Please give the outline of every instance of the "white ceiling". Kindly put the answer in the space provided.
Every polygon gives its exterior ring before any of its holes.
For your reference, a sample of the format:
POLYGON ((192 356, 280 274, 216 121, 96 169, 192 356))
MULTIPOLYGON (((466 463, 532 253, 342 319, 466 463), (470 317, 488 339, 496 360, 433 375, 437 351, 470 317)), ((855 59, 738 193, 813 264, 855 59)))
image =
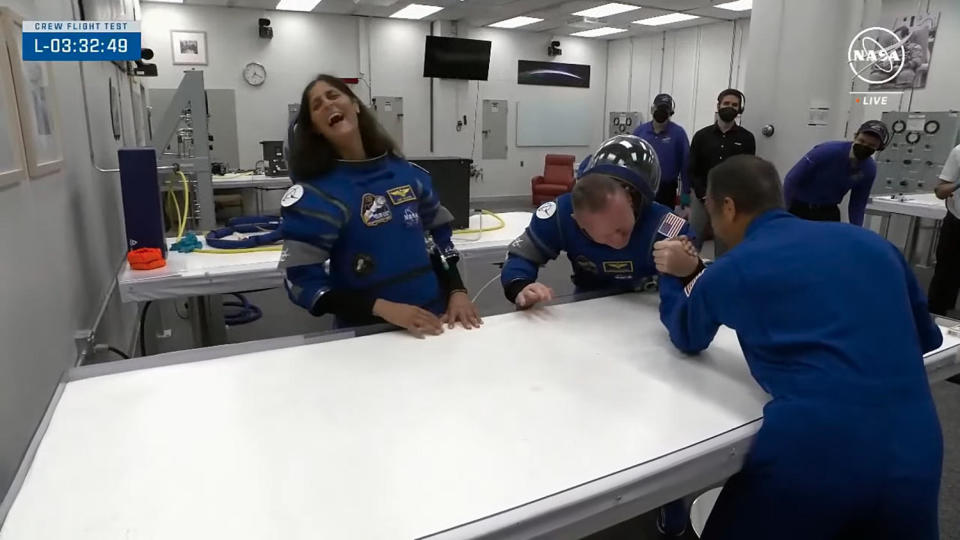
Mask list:
MULTIPOLYGON (((729 0, 614 0, 620 3, 638 5, 641 9, 602 19, 601 24, 583 25, 581 17, 574 17, 572 13, 605 4, 604 0, 579 0, 575 1, 551 0, 322 0, 312 12, 317 13, 386 17, 411 3, 416 3, 443 6, 443 10, 424 20, 457 20, 471 26, 482 26, 521 15, 545 19, 541 22, 523 27, 522 31, 547 32, 559 35, 564 35, 600 26, 611 26, 628 29, 630 33, 621 33, 598 39, 616 39, 628 36, 699 25, 718 21, 749 17, 750 11, 737 12, 711 7, 729 0), (699 19, 663 26, 652 27, 630 24, 635 20, 667 14, 681 12, 701 16, 699 19)), ((273 9, 279 0, 184 0, 185 5, 210 5, 262 9, 273 9)))

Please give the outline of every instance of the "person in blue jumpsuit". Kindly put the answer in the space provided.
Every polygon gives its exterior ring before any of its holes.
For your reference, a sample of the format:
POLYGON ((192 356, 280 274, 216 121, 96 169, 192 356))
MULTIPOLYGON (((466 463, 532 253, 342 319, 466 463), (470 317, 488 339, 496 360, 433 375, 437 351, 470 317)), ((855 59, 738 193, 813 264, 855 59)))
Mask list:
MULTIPOLYGON (((661 177, 655 150, 650 143, 632 135, 618 135, 603 143, 595 153, 582 162, 573 191, 544 204, 537 209, 524 233, 511 244, 501 274, 501 281, 507 299, 523 308, 552 299, 552 291, 544 285, 536 282, 539 268, 565 251, 573 269, 572 278, 578 292, 598 290, 635 290, 657 273, 652 258, 652 245, 658 239, 690 233, 686 221, 653 200, 661 177)), ((679 282, 673 278, 660 281, 661 289, 679 288, 679 282)))
MULTIPOLYGON (((632 135, 620 135, 610 139, 581 164, 573 191, 538 207, 524 233, 511 244, 501 275, 501 282, 507 299, 523 309, 551 300, 554 292, 548 287, 537 282, 539 268, 565 251, 573 269, 573 280, 577 292, 604 290, 631 291, 640 288, 657 273, 652 256, 654 241, 691 233, 687 222, 654 200, 660 177, 660 168, 655 150, 650 143, 632 135)), ((661 531, 672 536, 682 536, 688 520, 684 501, 676 501, 661 508, 657 523, 661 531)), ((659 279, 660 294, 681 293, 681 282, 671 275, 659 279)))
POLYGON ((670 290, 661 297, 660 316, 675 347, 692 355, 707 348, 722 324, 735 330, 751 373, 771 398, 764 409, 764 421, 740 472, 728 480, 706 524, 702 539, 765 539, 792 540, 863 539, 934 540, 938 539, 938 497, 942 458, 942 436, 922 357, 942 344, 942 334, 928 313, 926 300, 910 268, 896 247, 871 231, 845 224, 807 221, 784 211, 779 179, 773 164, 752 156, 737 156, 714 168, 709 174, 707 202, 715 232, 734 248, 706 268, 685 239, 657 242, 655 257, 660 271, 684 278, 683 291, 670 290))
POLYGON ((797 162, 784 178, 784 196, 786 205, 790 212, 805 219, 821 221, 841 221, 839 204, 849 191, 849 223, 860 226, 863 222, 865 210, 877 170, 876 162, 871 157, 874 152, 884 149, 890 138, 888 127, 882 121, 870 120, 861 125, 852 141, 832 141, 818 144, 797 162))
POLYGON ((291 300, 314 315, 335 314, 338 327, 387 322, 406 329, 417 336, 441 333, 445 322, 451 329, 456 321, 470 329, 482 323, 456 269, 458 256, 452 241, 452 216, 435 195, 429 173, 403 159, 370 112, 338 77, 320 75, 305 87, 291 147, 291 173, 295 183, 281 199, 283 248, 280 265, 285 274, 285 286, 291 300))
POLYGON ((687 172, 690 144, 685 129, 671 120, 675 110, 674 99, 668 94, 659 94, 654 98, 651 110, 653 120, 637 127, 633 134, 649 142, 656 151, 661 169, 661 180, 655 198, 657 202, 671 209, 677 207, 677 191, 680 186, 680 205, 684 207, 689 206, 691 186, 687 172))

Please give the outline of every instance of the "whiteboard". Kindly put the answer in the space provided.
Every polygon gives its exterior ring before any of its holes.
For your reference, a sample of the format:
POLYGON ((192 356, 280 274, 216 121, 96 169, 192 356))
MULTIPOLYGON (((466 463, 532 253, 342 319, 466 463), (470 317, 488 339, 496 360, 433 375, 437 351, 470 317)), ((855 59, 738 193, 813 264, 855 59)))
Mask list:
POLYGON ((590 146, 595 120, 591 118, 590 108, 585 107, 582 99, 572 100, 560 100, 553 98, 541 100, 517 102, 517 116, 516 147, 550 147, 590 146))

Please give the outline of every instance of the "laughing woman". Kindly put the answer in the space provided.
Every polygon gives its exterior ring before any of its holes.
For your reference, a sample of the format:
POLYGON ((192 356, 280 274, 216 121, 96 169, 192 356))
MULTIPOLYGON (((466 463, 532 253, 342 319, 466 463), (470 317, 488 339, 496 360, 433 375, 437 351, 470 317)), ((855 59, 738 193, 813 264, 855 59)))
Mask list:
POLYGON ((320 74, 304 89, 291 147, 291 171, 295 183, 282 198, 284 248, 279 267, 286 273, 285 286, 291 300, 314 315, 334 314, 340 328, 384 321, 405 329, 418 336, 442 334, 444 322, 451 328, 459 321, 467 329, 483 324, 466 291, 456 266, 459 257, 452 243, 452 214, 441 204, 433 190, 431 177, 425 170, 405 160, 366 107, 339 78, 320 74))

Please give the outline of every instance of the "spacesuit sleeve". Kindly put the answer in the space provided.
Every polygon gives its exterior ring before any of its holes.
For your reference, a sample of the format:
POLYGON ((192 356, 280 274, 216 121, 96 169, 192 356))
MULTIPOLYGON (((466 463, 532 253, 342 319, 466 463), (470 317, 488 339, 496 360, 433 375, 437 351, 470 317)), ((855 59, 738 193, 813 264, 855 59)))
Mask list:
POLYGON ((459 259, 459 254, 453 242, 453 233, 452 224, 454 217, 450 211, 442 205, 433 188, 431 175, 423 168, 415 164, 411 163, 414 174, 414 188, 416 192, 418 201, 418 211, 424 230, 428 231, 440 253, 431 257, 434 270, 441 287, 447 295, 457 291, 467 291, 457 267, 459 259))
MULTIPOLYGON (((663 304, 665 294, 669 298, 675 297, 678 294, 683 294, 683 289, 685 284, 681 278, 660 273, 658 280, 659 295, 663 304)), ((695 241, 696 236, 687 221, 678 234, 688 237, 691 241, 695 241)), ((654 240, 655 242, 664 239, 664 236, 658 234, 654 240)))
POLYGON ((349 209, 342 203, 328 194, 308 184, 298 184, 289 189, 283 200, 281 232, 284 241, 279 266, 285 275, 284 285, 290 300, 315 315, 340 311, 338 301, 331 307, 329 300, 337 298, 337 294, 331 295, 330 277, 325 266, 344 226, 349 221, 349 209))
POLYGON ((942 346, 943 336, 941 331, 934 321, 928 309, 927 299, 920 287, 914 273, 899 250, 893 244, 889 244, 889 248, 900 262, 906 281, 909 298, 919 340, 923 352, 927 353, 942 346))
MULTIPOLYGON (((734 286, 728 278, 733 276, 720 275, 728 273, 721 263, 716 263, 710 267, 702 270, 683 286, 677 287, 660 287, 660 314, 661 320, 667 329, 672 343, 680 350, 689 354, 695 354, 707 348, 715 336, 721 323, 717 311, 725 300, 717 297, 734 286)), ((678 278, 667 276, 669 282, 678 278)))
POLYGON ((514 302, 518 293, 527 285, 536 281, 538 275, 539 267, 556 258, 562 249, 562 241, 556 208, 556 203, 551 201, 542 205, 532 217, 530 223, 523 234, 514 240, 509 247, 506 261, 501 272, 501 281, 505 295, 510 302, 514 302))
POLYGON ((784 201, 787 208, 789 208, 798 192, 803 186, 808 184, 814 172, 815 160, 814 149, 803 156, 790 170, 784 178, 784 201))

